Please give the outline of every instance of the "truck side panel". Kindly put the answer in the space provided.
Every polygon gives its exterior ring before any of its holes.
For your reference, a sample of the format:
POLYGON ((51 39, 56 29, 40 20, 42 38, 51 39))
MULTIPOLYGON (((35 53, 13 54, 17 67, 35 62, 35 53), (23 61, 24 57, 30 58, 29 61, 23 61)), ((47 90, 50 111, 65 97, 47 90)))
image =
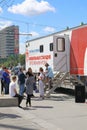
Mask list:
POLYGON ((87 62, 86 58, 87 60, 87 54, 86 56, 87 52, 86 54, 87 42, 87 27, 82 27, 84 28, 79 28, 72 31, 71 43, 70 48, 70 74, 85 75, 87 75, 87 68, 86 65, 87 67, 87 62))
POLYGON ((47 37, 43 38, 30 41, 28 41, 30 42, 26 44, 29 44, 27 48, 26 49, 26 70, 30 67, 32 68, 33 72, 37 73, 39 72, 39 68, 42 67, 43 67, 44 71, 45 70, 45 66, 44 66, 47 61, 52 67, 53 69, 53 51, 50 51, 50 44, 53 43, 53 36, 48 37, 50 38, 47 37))
POLYGON ((70 68, 70 64, 68 63, 70 63, 69 58, 70 60, 70 43, 69 36, 67 35, 61 34, 63 35, 60 35, 54 36, 54 59, 53 57, 54 69, 56 71, 65 72, 69 72, 70 68))

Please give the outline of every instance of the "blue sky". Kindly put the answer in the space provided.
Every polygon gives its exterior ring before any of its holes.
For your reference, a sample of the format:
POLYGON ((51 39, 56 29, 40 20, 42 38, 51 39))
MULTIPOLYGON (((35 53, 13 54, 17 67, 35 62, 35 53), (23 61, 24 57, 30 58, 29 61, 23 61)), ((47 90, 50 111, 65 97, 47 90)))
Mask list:
POLYGON ((12 25, 18 25, 19 27, 20 33, 27 33, 32 34, 32 38, 31 36, 24 36, 20 35, 20 53, 24 53, 25 51, 25 42, 30 39, 46 35, 56 32, 66 29, 67 25, 69 27, 74 27, 80 25, 81 22, 85 23, 86 25, 87 21, 87 0, 79 1, 81 0, 0 0, 0 29, 2 29, 5 27, 12 25))

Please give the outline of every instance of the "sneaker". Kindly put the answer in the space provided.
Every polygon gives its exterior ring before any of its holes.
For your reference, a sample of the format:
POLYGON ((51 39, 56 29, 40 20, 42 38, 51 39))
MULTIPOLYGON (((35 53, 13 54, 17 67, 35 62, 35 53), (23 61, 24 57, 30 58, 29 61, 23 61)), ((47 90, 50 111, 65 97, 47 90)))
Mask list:
POLYGON ((23 107, 19 105, 18 107, 20 108, 24 108, 23 107))
POLYGON ((35 97, 32 93, 31 97, 35 97))

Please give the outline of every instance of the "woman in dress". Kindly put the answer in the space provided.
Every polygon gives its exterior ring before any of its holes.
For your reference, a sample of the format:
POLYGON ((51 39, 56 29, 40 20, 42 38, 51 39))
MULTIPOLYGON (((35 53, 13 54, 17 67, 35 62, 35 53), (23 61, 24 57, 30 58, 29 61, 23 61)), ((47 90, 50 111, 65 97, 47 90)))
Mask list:
POLYGON ((43 70, 43 68, 41 66, 39 70, 40 74, 38 77, 39 81, 39 90, 40 96, 43 100, 44 98, 44 82, 45 76, 43 70))

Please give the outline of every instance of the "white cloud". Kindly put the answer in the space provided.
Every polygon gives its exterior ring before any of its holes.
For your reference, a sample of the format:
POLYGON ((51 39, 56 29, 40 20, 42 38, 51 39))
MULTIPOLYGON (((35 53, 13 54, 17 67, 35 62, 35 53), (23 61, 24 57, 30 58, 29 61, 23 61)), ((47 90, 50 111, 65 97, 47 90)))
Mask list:
POLYGON ((33 31, 29 33, 32 34, 32 37, 36 37, 40 36, 39 33, 33 31))
POLYGON ((4 12, 3 11, 1 7, 0 8, 0 13, 4 12))
POLYGON ((33 36, 31 35, 33 34, 24 32, 20 32, 18 33, 22 36, 33 36))
POLYGON ((30 16, 41 14, 46 12, 49 11, 55 12, 55 8, 50 5, 47 1, 41 0, 40 2, 36 0, 26 0, 20 4, 14 5, 13 6, 8 8, 8 12, 9 11, 15 14, 18 14, 30 16))
POLYGON ((47 27, 43 29, 45 32, 55 32, 55 28, 51 27, 47 27))
POLYGON ((12 22, 10 21, 6 21, 0 20, 0 30, 4 28, 12 25, 12 22))

